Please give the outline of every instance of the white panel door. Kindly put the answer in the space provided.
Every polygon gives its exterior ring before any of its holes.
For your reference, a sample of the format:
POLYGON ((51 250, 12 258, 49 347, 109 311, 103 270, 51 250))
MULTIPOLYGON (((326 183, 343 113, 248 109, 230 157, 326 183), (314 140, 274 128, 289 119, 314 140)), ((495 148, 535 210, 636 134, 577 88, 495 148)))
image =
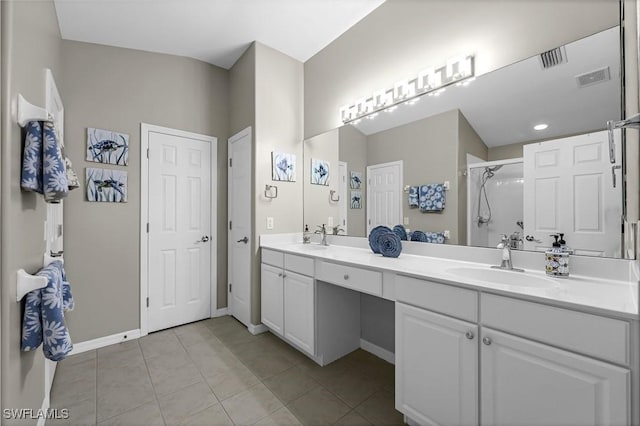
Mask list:
POLYGON ((630 372, 626 369, 596 360, 485 328, 481 348, 481 393, 482 397, 481 424, 499 426, 525 426, 589 425, 614 426, 628 425, 630 421, 630 372))
POLYGON ((375 226, 382 225, 392 228, 396 225, 402 223, 402 205, 401 201, 402 187, 402 161, 393 162, 369 166, 367 168, 367 235, 375 226))
POLYGON ((307 353, 314 355, 314 282, 313 278, 288 271, 284 271, 284 323, 285 337, 307 353))
POLYGON ((247 128, 230 138, 228 142, 229 171, 228 178, 228 214, 230 222, 228 238, 229 249, 228 270, 229 285, 228 300, 229 313, 248 327, 251 320, 251 257, 252 237, 251 214, 251 200, 252 196, 251 187, 251 128, 247 128))
MULTIPOLYGON (((617 188, 613 188, 612 165, 609 161, 607 131, 524 145, 524 234, 540 242, 525 241, 525 249, 543 251, 549 248, 553 239, 548 235, 563 232, 568 245, 576 254, 613 257, 621 255, 622 178, 620 170, 616 171, 617 188)), ((616 157, 619 163, 621 142, 616 140, 616 157)), ((618 131, 615 138, 619 139, 618 131)))
POLYGON ((338 204, 340 217, 338 222, 339 226, 343 231, 342 234, 348 235, 348 211, 350 200, 348 189, 349 184, 349 180, 347 176, 348 172, 347 169, 348 167, 346 162, 340 161, 338 165, 339 169, 339 178, 338 189, 339 199, 338 204))
POLYGON ((211 305, 210 295, 211 269, 211 143, 196 139, 158 132, 149 131, 149 300, 148 323, 150 332, 210 317, 211 305))
POLYGON ((478 359, 477 326, 473 324, 400 303, 396 303, 396 339, 395 343, 396 375, 396 409, 422 425, 447 425, 454 426, 477 425, 478 413, 478 359))
POLYGON ((261 265, 261 322, 267 326, 275 333, 281 336, 283 335, 284 313, 284 289, 283 278, 284 274, 283 269, 264 264, 261 265))

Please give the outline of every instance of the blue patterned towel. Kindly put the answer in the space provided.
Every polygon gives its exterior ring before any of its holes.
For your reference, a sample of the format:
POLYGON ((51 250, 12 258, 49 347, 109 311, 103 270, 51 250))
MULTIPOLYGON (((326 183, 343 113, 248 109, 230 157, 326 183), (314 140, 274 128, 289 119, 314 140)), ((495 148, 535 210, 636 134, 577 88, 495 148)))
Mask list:
POLYGON ((400 238, 396 233, 392 232, 387 232, 379 235, 378 240, 380 253, 385 257, 390 257, 397 258, 400 254, 402 250, 402 246, 400 238))
POLYGON ((438 212, 444 210, 445 206, 445 191, 444 184, 430 184, 420 186, 419 193, 419 205, 421 212, 438 212))
POLYGON ((43 351, 46 358, 55 361, 59 361, 65 358, 71 351, 73 347, 64 319, 63 311, 69 306, 73 307, 73 303, 69 283, 65 281, 65 277, 62 262, 56 260, 39 271, 36 275, 46 277, 48 282, 46 287, 29 292, 26 298, 22 332, 22 342, 21 347, 22 351, 32 351, 36 349, 43 343, 43 351))
POLYGON ((69 189, 65 161, 57 141, 57 135, 53 123, 35 121, 27 123, 21 179, 21 187, 25 190, 43 194, 46 202, 56 202, 67 196, 69 189))
POLYGON ((411 208, 419 207, 419 186, 410 186, 409 189, 408 201, 411 208))
POLYGON ((445 241, 444 232, 433 232, 413 231, 411 235, 411 241, 412 241, 443 244, 445 241))

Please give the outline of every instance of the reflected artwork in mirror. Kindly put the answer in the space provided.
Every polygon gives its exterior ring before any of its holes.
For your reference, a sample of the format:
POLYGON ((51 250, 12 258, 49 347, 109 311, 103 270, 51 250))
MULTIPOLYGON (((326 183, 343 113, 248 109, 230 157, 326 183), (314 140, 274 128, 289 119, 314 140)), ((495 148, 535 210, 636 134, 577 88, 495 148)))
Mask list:
POLYGON ((340 234, 365 238, 374 227, 403 225, 410 235, 413 231, 446 235, 444 243, 488 247, 495 247, 506 233, 512 249, 544 251, 552 244, 551 234, 564 233, 568 246, 578 255, 621 257, 623 202, 622 174, 623 157, 620 132, 615 133, 614 158, 610 161, 607 121, 622 119, 622 102, 620 28, 615 27, 553 49, 562 55, 562 61, 549 61, 547 52, 479 76, 467 86, 450 86, 438 96, 421 96, 416 103, 398 105, 392 112, 383 111, 306 140, 304 146, 305 167, 310 166, 312 158, 320 158, 339 166, 338 175, 329 182, 329 189, 348 195, 333 203, 317 185, 310 185, 313 171, 305 170, 304 221, 310 225, 335 222, 345 231, 340 234), (443 188, 442 196, 446 201, 440 209, 420 209, 420 188, 443 188))

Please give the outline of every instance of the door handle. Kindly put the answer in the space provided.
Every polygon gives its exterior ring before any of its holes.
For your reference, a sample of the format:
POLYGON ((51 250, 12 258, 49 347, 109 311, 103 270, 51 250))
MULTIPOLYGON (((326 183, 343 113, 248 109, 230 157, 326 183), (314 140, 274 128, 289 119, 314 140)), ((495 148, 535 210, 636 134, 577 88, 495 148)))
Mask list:
POLYGON ((249 240, 248 237, 245 236, 245 237, 237 241, 238 243, 243 242, 245 244, 247 244, 249 240))
POLYGON ((201 242, 205 243, 209 241, 210 239, 210 237, 205 235, 206 236, 202 236, 200 240, 196 241, 196 243, 200 243, 201 242))
POLYGON ((525 238, 527 241, 532 242, 540 243, 541 241, 530 235, 527 235, 525 238))

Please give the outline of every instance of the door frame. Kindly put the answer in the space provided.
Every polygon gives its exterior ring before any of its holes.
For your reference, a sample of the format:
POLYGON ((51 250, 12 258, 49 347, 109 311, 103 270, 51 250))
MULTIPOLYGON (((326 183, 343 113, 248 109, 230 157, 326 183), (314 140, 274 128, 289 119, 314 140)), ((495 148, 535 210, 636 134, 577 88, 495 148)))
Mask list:
POLYGON ((140 196, 141 200, 140 213, 140 336, 148 335, 148 309, 147 302, 149 281, 148 277, 149 259, 149 245, 147 227, 149 212, 149 160, 148 156, 149 142, 149 133, 154 132, 193 139, 211 143, 210 153, 211 157, 210 170, 211 210, 210 221, 211 246, 210 279, 210 317, 214 317, 217 307, 217 186, 218 182, 217 175, 217 137, 199 134, 145 123, 141 123, 140 166, 141 171, 140 178, 140 196))
POLYGON ((344 181, 339 182, 339 186, 338 191, 340 198, 338 203, 340 215, 343 216, 344 223, 338 225, 343 227, 344 233, 346 235, 348 235, 348 214, 350 206, 350 185, 348 169, 348 163, 343 161, 338 161, 339 173, 339 178, 343 176, 340 175, 340 168, 344 166, 344 181))
MULTIPOLYGON (((227 140, 227 181, 228 185, 227 198, 227 224, 226 228, 227 236, 227 281, 226 286, 228 315, 232 315, 232 308, 231 310, 232 298, 229 283, 231 283, 232 269, 233 240, 230 234, 229 223, 232 219, 232 204, 229 200, 229 195, 233 193, 233 181, 231 178, 231 171, 229 166, 231 159, 231 144, 241 138, 248 137, 250 145, 250 157, 251 167, 253 171, 253 135, 252 126, 247 127, 232 135, 227 140)), ((248 305, 249 305, 249 330, 252 325, 251 321, 253 296, 252 295, 252 290, 254 274, 253 265, 253 253, 255 253, 254 234, 254 224, 252 218, 250 224, 249 246, 250 251, 249 280, 248 305)), ((251 204, 252 211, 254 202, 253 197, 254 191, 250 188, 251 200, 251 204)), ((252 170, 251 185, 253 188, 254 175, 252 170)))
POLYGON ((370 180, 369 181, 371 175, 370 170, 378 168, 393 166, 398 165, 399 167, 398 191, 399 197, 399 223, 403 223, 403 205, 402 201, 404 176, 403 165, 403 160, 394 161, 366 166, 366 178, 367 182, 366 195, 366 205, 367 203, 366 212, 365 224, 367 231, 367 236, 372 228, 370 221, 372 203, 370 203, 370 193, 371 189, 370 180))

